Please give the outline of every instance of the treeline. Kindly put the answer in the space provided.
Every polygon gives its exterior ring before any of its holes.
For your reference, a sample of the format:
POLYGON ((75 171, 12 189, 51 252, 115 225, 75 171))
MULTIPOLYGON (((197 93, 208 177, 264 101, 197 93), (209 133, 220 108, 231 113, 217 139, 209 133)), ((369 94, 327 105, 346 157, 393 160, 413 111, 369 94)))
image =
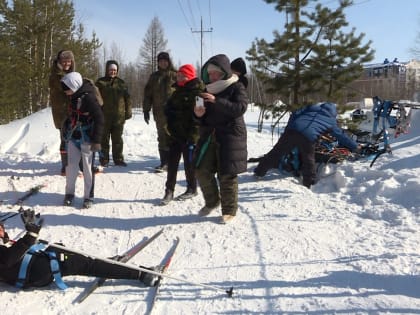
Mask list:
POLYGON ((0 68, 3 78, 0 82, 0 125, 29 115, 49 106, 49 94, 48 79, 51 69, 52 62, 60 50, 71 50, 75 57, 76 70, 86 77, 95 80, 105 74, 104 64, 107 59, 116 59, 120 65, 119 76, 127 82, 134 107, 140 107, 143 97, 144 87, 152 71, 156 70, 156 56, 160 51, 168 50, 163 28, 157 16, 152 18, 149 28, 145 31, 145 35, 140 51, 138 61, 126 63, 122 56, 123 52, 113 43, 110 47, 104 47, 95 33, 87 35, 82 23, 75 23, 75 9, 72 0, 16 0, 12 1, 0 0, 0 68))
MULTIPOLYGON (((352 83, 360 77, 363 71, 362 65, 373 59, 374 51, 370 49, 371 41, 365 41, 363 33, 357 34, 354 27, 350 29, 344 13, 345 9, 353 5, 353 0, 342 0, 334 10, 319 4, 314 7, 306 0, 263 0, 269 4, 275 4, 275 9, 286 16, 286 23, 281 27, 281 31, 274 31, 274 38, 270 41, 260 38, 251 43, 245 56, 250 67, 248 74, 250 84, 248 88, 250 101, 261 108, 263 118, 270 112, 274 120, 278 120, 288 111, 323 100, 333 101, 342 104, 354 99, 363 98, 363 88, 352 88, 352 83)), ((116 46, 104 47, 94 32, 86 36, 83 24, 75 23, 75 9, 71 0, 0 0, 0 68, 3 78, 0 82, 0 123, 5 123, 31 114, 49 105, 48 78, 52 61, 61 49, 73 50, 76 62, 76 71, 94 80, 104 75, 104 64, 107 59, 116 59, 120 65, 119 76, 127 82, 134 107, 140 107, 143 97, 144 86, 151 72, 156 69, 156 56, 159 51, 168 50, 163 28, 156 16, 151 20, 150 27, 146 30, 136 63, 124 63, 123 54, 116 46)), ((198 74, 200 70, 197 64, 198 74)))
POLYGON ((69 49, 73 51, 76 57, 76 69, 84 75, 94 77, 98 72, 98 58, 96 53, 101 44, 93 33, 90 39, 86 39, 83 24, 74 24, 75 12, 72 1, 46 0, 16 0, 11 2, 6 0, 0 0, 0 70, 3 76, 0 82, 0 123, 5 123, 28 115, 39 110, 48 105, 48 79, 51 63, 61 49, 69 49))

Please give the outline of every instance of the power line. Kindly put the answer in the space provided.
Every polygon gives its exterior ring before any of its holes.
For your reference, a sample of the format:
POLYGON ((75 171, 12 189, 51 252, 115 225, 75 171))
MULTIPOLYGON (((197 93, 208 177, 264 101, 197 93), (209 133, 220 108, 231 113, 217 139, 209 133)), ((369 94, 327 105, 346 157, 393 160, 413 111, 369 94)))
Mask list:
POLYGON ((190 23, 189 22, 184 10, 180 1, 181 0, 179 0, 177 1, 182 13, 187 24, 190 28, 192 28, 190 23))
MULTIPOLYGON (((188 28, 192 30, 193 28, 189 21, 189 20, 186 15, 180 0, 177 1, 184 18, 188 27, 188 28)), ((191 34, 193 42, 196 49, 198 50, 198 42, 197 44, 196 39, 193 34, 192 36, 191 34)))
POLYGON ((196 26, 194 16, 191 5, 190 0, 187 0, 188 9, 189 9, 191 16, 192 24, 195 29, 195 24, 196 26))
POLYGON ((211 5, 211 1, 209 0, 208 5, 209 3, 209 15, 210 27, 212 24, 212 20, 211 5))
POLYGON ((196 0, 197 5, 199 13, 200 13, 200 16, 202 16, 202 12, 200 2, 200 0, 196 0))
MULTIPOLYGON (((212 13, 211 0, 208 0, 208 4, 209 20, 209 25, 212 29, 212 13)), ((210 40, 210 45, 211 43, 210 51, 213 52, 213 44, 212 35, 211 33, 210 40)))

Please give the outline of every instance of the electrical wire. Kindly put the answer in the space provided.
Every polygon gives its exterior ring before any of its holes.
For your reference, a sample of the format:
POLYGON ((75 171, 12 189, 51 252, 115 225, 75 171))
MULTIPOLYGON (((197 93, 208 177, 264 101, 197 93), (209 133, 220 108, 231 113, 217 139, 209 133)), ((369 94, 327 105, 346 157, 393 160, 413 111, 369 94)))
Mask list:
MULTIPOLYGON (((177 1, 177 2, 182 13, 187 25, 191 32, 192 40, 194 44, 195 48, 199 55, 200 49, 200 44, 198 44, 196 37, 193 35, 192 30, 193 32, 193 27, 192 27, 186 14, 182 4, 180 0, 177 1)), ((189 4, 190 12, 192 12, 191 7, 189 4)), ((192 14, 191 14, 192 16, 194 15, 192 14)))
POLYGON ((196 28, 196 25, 193 11, 191 5, 190 0, 187 0, 187 3, 189 11, 191 15, 191 17, 193 28, 196 28))
POLYGON ((181 11, 183 15, 187 25, 191 30, 192 28, 192 27, 190 23, 189 22, 184 10, 182 5, 180 1, 181 0, 179 0, 177 1, 181 11))

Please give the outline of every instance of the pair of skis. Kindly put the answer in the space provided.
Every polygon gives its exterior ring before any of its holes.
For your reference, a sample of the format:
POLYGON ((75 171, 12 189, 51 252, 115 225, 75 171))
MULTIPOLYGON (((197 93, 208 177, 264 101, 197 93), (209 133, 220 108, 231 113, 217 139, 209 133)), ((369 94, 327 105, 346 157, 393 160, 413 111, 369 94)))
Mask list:
MULTIPOLYGON (((126 263, 138 253, 147 246, 159 236, 163 233, 163 229, 162 229, 149 238, 143 241, 141 241, 127 251, 123 255, 112 258, 120 263, 126 263)), ((102 286, 107 279, 105 278, 96 278, 91 285, 82 292, 72 303, 81 303, 95 291, 98 287, 102 286)), ((174 255, 177 247, 179 243, 179 238, 177 238, 175 244, 169 254, 161 271, 163 273, 167 270, 174 255)), ((160 277, 157 284, 153 289, 154 290, 153 297, 152 306, 150 307, 149 314, 150 314, 153 308, 156 301, 160 286, 162 277, 160 277)))
MULTIPOLYGON (((177 237, 173 246, 171 250, 169 251, 165 261, 162 268, 161 269, 161 273, 166 273, 172 261, 173 256, 174 257, 175 253, 180 241, 179 237, 177 237)), ((158 281, 155 287, 152 288, 153 292, 153 296, 152 303, 147 314, 151 315, 158 297, 158 293, 159 293, 163 277, 159 277, 158 281)))

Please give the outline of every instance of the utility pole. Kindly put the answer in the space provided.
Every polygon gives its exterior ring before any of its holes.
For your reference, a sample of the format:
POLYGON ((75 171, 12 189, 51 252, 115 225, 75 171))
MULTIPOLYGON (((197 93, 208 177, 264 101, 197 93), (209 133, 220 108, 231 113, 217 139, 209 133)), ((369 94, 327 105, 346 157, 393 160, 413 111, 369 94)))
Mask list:
POLYGON ((200 29, 199 31, 195 31, 191 29, 192 33, 200 33, 201 41, 201 51, 200 68, 200 72, 203 65, 203 33, 205 33, 209 32, 209 33, 213 31, 213 28, 211 28, 207 30, 203 30, 203 25, 202 16, 201 18, 201 24, 200 29))

